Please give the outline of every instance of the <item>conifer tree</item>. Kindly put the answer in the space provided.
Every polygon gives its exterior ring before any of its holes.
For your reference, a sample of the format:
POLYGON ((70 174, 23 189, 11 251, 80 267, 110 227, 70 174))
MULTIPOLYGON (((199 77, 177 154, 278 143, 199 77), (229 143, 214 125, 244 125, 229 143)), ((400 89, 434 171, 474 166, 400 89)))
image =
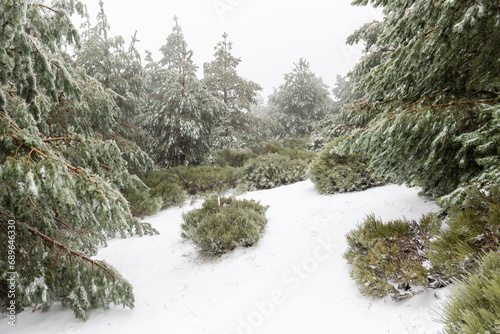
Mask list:
POLYGON ((214 54, 215 58, 212 62, 204 64, 204 77, 203 81, 212 95, 225 104, 231 112, 240 111, 249 111, 252 104, 257 103, 257 92, 263 88, 256 83, 245 79, 239 76, 236 70, 237 66, 241 63, 241 58, 236 57, 231 54, 232 46, 232 42, 227 41, 228 33, 222 34, 223 40, 216 45, 214 54))
POLYGON ((353 4, 360 5, 372 4, 383 7, 386 18, 381 22, 375 22, 355 32, 348 42, 366 41, 365 55, 349 76, 352 87, 350 104, 345 105, 335 124, 330 125, 331 130, 341 125, 345 131, 335 131, 340 134, 350 134, 338 147, 338 153, 349 151, 362 152, 372 157, 371 167, 377 174, 392 178, 392 182, 413 183, 421 186, 425 194, 436 197, 451 194, 440 201, 443 205, 458 204, 463 200, 466 188, 472 183, 481 188, 486 188, 500 181, 498 166, 499 153, 494 133, 498 132, 498 78, 500 78, 499 23, 500 8, 497 1, 481 1, 477 0, 465 2, 439 0, 402 2, 357 0, 353 4))
POLYGON ((7 254, 8 226, 15 225, 16 237, 15 248, 16 264, 8 263, 6 257, 0 258, 0 286, 4 286, 9 272, 16 272, 16 306, 20 309, 27 307, 48 310, 55 301, 71 306, 77 317, 86 319, 86 310, 93 308, 108 309, 111 303, 133 308, 134 299, 131 285, 107 263, 89 259, 98 252, 97 247, 105 244, 107 238, 135 233, 156 233, 149 225, 141 223, 132 217, 127 202, 116 187, 134 181, 115 141, 103 138, 97 131, 107 132, 114 124, 114 115, 118 110, 111 93, 79 69, 72 68, 61 50, 66 45, 78 40, 78 35, 68 17, 76 11, 83 15, 83 5, 78 1, 57 0, 50 6, 41 3, 18 0, 0 2, 0 77, 0 244, 2 254, 7 254))
POLYGON ((328 88, 323 82, 321 78, 317 78, 311 70, 308 62, 301 58, 291 73, 285 74, 285 83, 279 87, 277 91, 270 97, 271 111, 272 117, 278 121, 283 127, 286 134, 292 136, 303 136, 311 133, 316 123, 324 118, 329 111, 332 101, 329 95, 328 88))
POLYGON ((257 103, 259 96, 257 92, 262 90, 261 86, 254 82, 241 77, 237 72, 238 65, 242 62, 241 58, 236 57, 232 55, 233 42, 228 41, 228 33, 223 33, 223 39, 214 48, 215 52, 213 61, 204 64, 204 77, 203 81, 212 95, 227 106, 226 112, 216 126, 213 136, 213 144, 214 148, 218 148, 231 147, 237 145, 244 145, 246 142, 261 138, 269 127, 264 121, 255 119, 249 112, 252 106, 257 103))
POLYGON ((163 56, 159 63, 164 68, 163 80, 158 88, 154 93, 154 102, 151 110, 140 118, 140 125, 147 131, 152 143, 152 155, 158 164, 167 167, 179 165, 200 163, 210 147, 210 139, 213 126, 224 111, 225 105, 212 96, 201 81, 196 76, 196 66, 192 59, 193 52, 189 50, 176 16, 172 33, 168 36, 166 45, 162 46, 160 50, 163 56))
POLYGON ((140 54, 136 48, 137 38, 137 33, 133 36, 130 44, 127 49, 123 36, 112 37, 109 32, 110 28, 104 9, 104 3, 99 1, 100 10, 97 16, 97 24, 92 27, 87 13, 87 21, 83 25, 83 29, 81 47, 75 51, 76 64, 83 67, 88 75, 98 80, 104 88, 114 91, 113 97, 119 109, 114 115, 115 123, 106 133, 100 132, 104 137, 115 140, 122 150, 124 159, 128 162, 130 170, 136 173, 143 173, 154 168, 154 164, 148 154, 143 150, 148 148, 143 132, 133 125, 134 118, 142 113, 147 99, 147 74, 142 65, 140 54))

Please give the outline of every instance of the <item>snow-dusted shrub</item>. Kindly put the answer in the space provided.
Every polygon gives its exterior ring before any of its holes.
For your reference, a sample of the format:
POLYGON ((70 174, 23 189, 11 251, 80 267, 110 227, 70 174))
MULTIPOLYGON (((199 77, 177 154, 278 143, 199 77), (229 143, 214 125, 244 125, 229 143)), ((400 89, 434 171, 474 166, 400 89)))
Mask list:
POLYGON ((490 189, 488 194, 475 189, 469 193, 462 208, 455 207, 450 209, 449 217, 446 222, 447 227, 439 233, 436 239, 431 245, 431 252, 429 256, 435 267, 447 277, 452 278, 458 278, 465 274, 476 265, 478 259, 486 252, 500 250, 500 190, 498 186, 490 189))
POLYGON ((421 218, 419 222, 403 220, 396 220, 385 223, 372 215, 367 217, 363 223, 346 235, 348 248, 344 255, 348 263, 352 265, 351 276, 356 282, 364 295, 379 298, 389 295, 394 299, 398 300, 408 298, 425 290, 430 287, 435 287, 440 284, 429 272, 429 262, 426 255, 429 244, 429 240, 434 232, 438 229, 440 222, 434 215, 430 214, 421 218))
POLYGON ((284 138, 281 142, 284 149, 288 148, 301 151, 305 151, 308 150, 310 140, 309 136, 304 136, 306 137, 288 137, 284 138))
POLYGON ((152 197, 149 188, 142 186, 144 187, 127 187, 121 190, 122 193, 129 203, 131 212, 134 217, 145 217, 157 213, 162 207, 162 199, 158 197, 152 197))
POLYGON ((214 192, 221 193, 236 186, 238 177, 237 170, 232 167, 208 166, 181 166, 171 169, 178 175, 180 184, 190 195, 193 195, 210 192, 214 192))
POLYGON ((179 177, 171 170, 159 170, 146 173, 140 177, 143 182, 147 187, 127 187, 121 191, 129 202, 132 214, 139 217, 143 217, 154 214, 160 210, 175 205, 180 204, 186 199, 186 193, 179 183, 179 177))
POLYGON ((216 164, 223 167, 227 166, 236 167, 240 167, 244 165, 248 160, 257 156, 257 155, 248 149, 240 148, 223 148, 225 149, 218 150, 213 153, 213 159, 216 164))
POLYGON ((269 189, 284 185, 301 181, 307 179, 307 172, 308 164, 305 160, 297 159, 291 159, 290 157, 274 153, 265 155, 249 160, 240 170, 240 186, 247 189, 269 189))
POLYGON ((179 177, 171 170, 160 170, 147 173, 142 177, 143 182, 150 188, 150 195, 154 198, 161 198, 162 202, 162 209, 183 203, 186 198, 186 193, 180 185, 179 182, 179 177))
POLYGON ((254 245, 259 240, 262 233, 267 224, 267 219, 265 215, 268 207, 264 206, 253 200, 238 200, 231 197, 227 198, 222 197, 212 196, 204 202, 201 209, 193 210, 183 215, 184 222, 181 226, 182 230, 182 237, 191 239, 195 243, 202 253, 213 255, 219 255, 233 250, 237 247, 249 247, 254 245))
POLYGON ((317 190, 321 193, 325 193, 329 194, 364 190, 382 183, 374 178, 367 170, 368 164, 368 160, 359 156, 351 155, 343 155, 337 154, 334 150, 336 144, 335 142, 326 146, 317 158, 312 163, 308 173, 310 178, 314 183, 317 190))
POLYGON ((478 261, 478 265, 463 282, 456 282, 456 285, 451 288, 452 292, 444 306, 441 321, 444 325, 443 334, 453 334, 500 333, 500 253, 489 252, 478 261))
POLYGON ((273 141, 261 141, 255 142, 249 145, 248 148, 254 153, 258 155, 263 155, 280 152, 283 148, 279 142, 275 140, 271 140, 273 141))

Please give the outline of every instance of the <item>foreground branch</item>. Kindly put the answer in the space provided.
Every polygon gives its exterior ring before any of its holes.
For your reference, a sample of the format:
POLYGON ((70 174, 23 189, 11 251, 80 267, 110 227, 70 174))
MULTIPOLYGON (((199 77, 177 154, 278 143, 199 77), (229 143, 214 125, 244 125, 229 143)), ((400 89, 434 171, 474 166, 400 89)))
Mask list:
POLYGON ((0 211, 0 216, 7 220, 14 220, 18 224, 22 225, 24 227, 32 234, 38 237, 49 244, 61 250, 66 251, 72 255, 94 265, 98 267, 104 271, 114 279, 116 278, 109 270, 109 269, 102 265, 97 261, 93 260, 81 253, 71 249, 65 245, 34 229, 29 226, 25 223, 14 219, 1 212, 0 211))

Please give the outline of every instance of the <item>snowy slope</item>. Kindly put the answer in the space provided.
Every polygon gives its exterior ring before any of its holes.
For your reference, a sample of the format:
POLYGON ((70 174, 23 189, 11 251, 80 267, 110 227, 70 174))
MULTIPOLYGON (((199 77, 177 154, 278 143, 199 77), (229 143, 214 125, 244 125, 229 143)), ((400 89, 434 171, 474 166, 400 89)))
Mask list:
POLYGON ((199 257, 192 243, 180 237, 181 214, 201 205, 201 201, 166 210, 148 219, 160 232, 160 236, 111 240, 107 248, 102 248, 96 258, 104 258, 118 269, 133 285, 136 299, 134 310, 115 308, 108 311, 93 311, 86 322, 75 320, 72 311, 55 305, 48 314, 26 311, 18 316, 16 329, 9 327, 4 317, 0 324, 0 333, 93 333, 119 334, 156 333, 190 334, 207 333, 219 334, 312 333, 434 333, 442 327, 433 320, 446 296, 446 290, 433 291, 404 302, 363 298, 349 276, 349 268, 342 256, 346 248, 345 234, 371 213, 386 220, 402 217, 416 219, 426 212, 439 210, 435 204, 417 196, 418 190, 392 185, 372 189, 362 192, 327 196, 318 194, 309 180, 299 183, 270 190, 247 193, 241 197, 257 199, 270 207, 267 213, 269 221, 267 230, 257 246, 239 250, 216 260, 209 260, 199 257))

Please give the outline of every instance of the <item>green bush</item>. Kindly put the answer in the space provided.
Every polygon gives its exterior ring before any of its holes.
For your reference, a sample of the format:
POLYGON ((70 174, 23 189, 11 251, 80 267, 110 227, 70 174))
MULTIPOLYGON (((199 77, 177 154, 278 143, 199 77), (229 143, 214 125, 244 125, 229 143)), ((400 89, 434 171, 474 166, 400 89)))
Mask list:
POLYGON ((273 153, 278 153, 284 149, 278 141, 259 141, 261 142, 256 142, 249 145, 248 147, 254 154, 261 155, 265 155, 273 153))
POLYGON ((247 189, 269 189, 288 184, 304 180, 307 178, 307 171, 308 165, 306 161, 297 159, 291 159, 290 157, 277 154, 274 153, 261 156, 249 160, 240 170, 240 187, 247 189))
POLYGON ((429 245, 429 240, 435 231, 439 228, 440 221, 432 214, 422 217, 420 221, 395 220, 385 223, 372 216, 368 216, 363 223, 346 235, 348 248, 344 255, 348 263, 352 265, 351 276, 359 286, 362 293, 367 296, 381 298, 388 295, 397 300, 408 298, 430 287, 435 287, 439 282, 435 280, 429 271, 429 262, 425 255, 429 245))
POLYGON ((309 177, 314 183, 317 190, 321 193, 330 194, 355 191, 360 191, 381 184, 381 181, 375 180, 367 170, 368 164, 368 160, 355 155, 339 155, 334 152, 335 143, 331 143, 325 147, 318 157, 313 161, 309 170, 309 177))
POLYGON ((157 213, 162 207, 162 198, 152 196, 149 189, 145 187, 136 188, 132 187, 127 187, 121 190, 122 193, 129 203, 131 212, 134 217, 145 217, 157 213))
POLYGON ((160 170, 148 172, 141 176, 141 181, 148 187, 127 187, 121 191, 125 197, 129 202, 132 214, 137 217, 144 217, 154 214, 160 210, 175 205, 183 203, 186 198, 186 193, 179 184, 179 177, 170 170, 160 170))
POLYGON ((306 161, 309 165, 316 157, 316 153, 314 152, 292 148, 287 147, 278 153, 278 154, 289 157, 293 160, 302 160, 306 161))
POLYGON ((443 334, 455 334, 500 333, 500 253, 490 252, 478 260, 478 265, 466 279, 462 282, 456 282, 456 285, 451 288, 452 292, 444 306, 441 321, 444 325, 443 334))
POLYGON ((203 194, 201 193, 214 192, 221 193, 230 189, 236 187, 238 176, 237 169, 231 167, 209 166, 180 166, 172 169, 172 171, 179 176, 179 183, 182 187, 190 195, 203 194))
POLYGON ((240 148, 239 149, 233 148, 234 149, 227 148, 215 151, 213 154, 214 163, 222 167, 230 166, 233 167, 242 167, 246 162, 248 160, 257 156, 256 154, 249 150, 240 148))
POLYGON ((171 170, 160 170, 158 171, 148 172, 141 177, 143 181, 150 189, 150 196, 152 197, 161 198, 161 210, 171 206, 182 204, 186 198, 186 193, 180 185, 179 177, 171 170))
POLYGON ((267 223, 267 219, 265 213, 268 208, 252 200, 238 200, 231 197, 227 198, 222 197, 212 196, 204 202, 201 209, 193 210, 183 215, 184 222, 181 226, 182 230, 182 237, 191 239, 195 243, 202 253, 213 255, 219 255, 233 250, 237 247, 249 247, 257 243, 267 223))
POLYGON ((288 149, 286 148, 302 151, 307 151, 309 146, 310 138, 308 137, 287 137, 282 140, 282 146, 284 149, 288 149))
POLYGON ((499 187, 494 187, 486 194, 478 190, 472 190, 467 196, 463 208, 453 207, 450 211, 449 216, 446 222, 447 228, 442 231, 431 245, 431 250, 429 257, 437 269, 447 278, 458 278, 465 274, 476 265, 477 260, 485 253, 491 251, 499 251, 500 247, 500 191, 499 187))

